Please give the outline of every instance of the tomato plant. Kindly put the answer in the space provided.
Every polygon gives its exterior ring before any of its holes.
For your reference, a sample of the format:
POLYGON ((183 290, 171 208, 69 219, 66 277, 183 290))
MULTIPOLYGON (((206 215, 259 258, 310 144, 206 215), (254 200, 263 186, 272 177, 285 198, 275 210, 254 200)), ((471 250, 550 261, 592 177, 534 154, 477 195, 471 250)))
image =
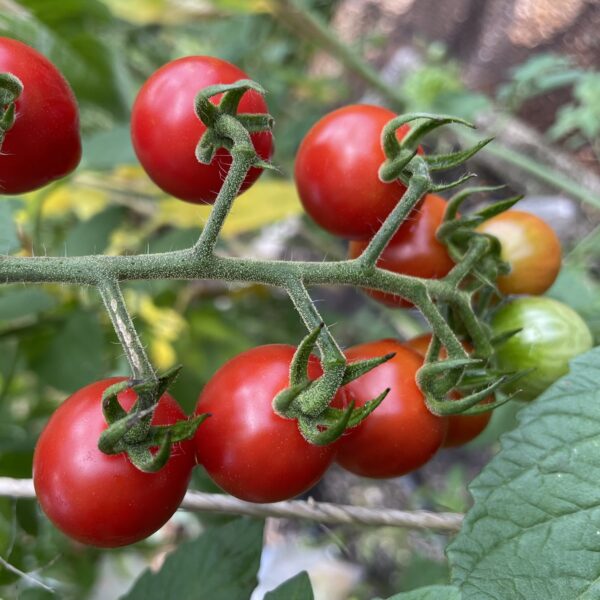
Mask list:
MULTIPOLYGON (((397 273, 432 279, 444 277, 455 266, 445 247, 436 237, 436 230, 442 222, 447 202, 438 195, 428 194, 419 205, 415 208, 390 241, 377 262, 378 267, 397 273)), ((366 290, 370 296, 391 307, 411 307, 410 303, 396 295, 375 290, 366 290)), ((368 245, 368 241, 355 241, 350 241, 348 253, 350 258, 357 258, 368 245)))
MULTIPOLYGON (((272 502, 291 498, 311 488, 321 478, 333 459, 335 449, 331 446, 317 446, 309 444, 300 434, 295 420, 283 418, 273 412, 272 402, 275 395, 289 385, 289 370, 295 347, 275 344, 257 347, 240 354, 221 367, 210 380, 199 397, 196 413, 208 413, 212 416, 199 428, 195 438, 199 463, 203 465, 213 480, 227 492, 244 500, 255 502, 272 502)), ((312 380, 321 374, 320 362, 312 356, 308 366, 308 375, 312 380)))
MULTIPOLYGON (((446 437, 443 444, 444 447, 452 447, 464 445, 477 437, 487 426, 491 418, 491 411, 475 415, 450 415, 448 418, 448 427, 446 437)), ((429 332, 409 340, 405 342, 405 345, 414 350, 423 356, 426 355, 432 336, 429 332)), ((440 355, 441 358, 446 358, 447 354, 446 350, 442 348, 440 355)), ((470 349, 468 345, 464 344, 468 351, 470 349)), ((493 396, 486 401, 493 401, 493 396)), ((455 397, 460 397, 457 393, 455 397)))
MULTIPOLYGON (((384 126, 397 115, 391 111, 378 106, 366 105, 349 105, 327 114, 312 127, 304 138, 297 153, 295 165, 295 180, 300 198, 306 211, 316 223, 334 235, 350 239, 364 239, 373 235, 407 189, 401 182, 385 183, 378 178, 378 170, 385 158, 380 139, 384 126)), ((400 140, 408 131, 408 126, 398 129, 397 136, 400 140)))
POLYGON ((501 244, 501 256, 504 261, 508 262, 511 268, 509 273, 499 277, 497 283, 500 290, 505 294, 518 294, 541 295, 553 285, 561 266, 561 247, 560 242, 554 230, 536 215, 518 210, 508 210, 486 221, 477 228, 479 232, 493 235, 498 238, 501 244))
MULTIPOLYGON (((101 397, 105 389, 124 378, 110 378, 93 383, 79 390, 64 401, 51 417, 36 445, 33 463, 33 478, 37 497, 44 512, 55 525, 67 535, 83 543, 101 547, 114 547, 130 544, 145 538, 161 527, 174 513, 185 494, 195 460, 193 441, 179 442, 173 449, 167 464, 157 473, 145 473, 134 467, 125 454, 106 455, 97 448, 99 436, 107 427, 101 408, 101 397)), ((168 394, 164 394, 158 404, 153 420, 155 425, 168 425, 186 418, 176 401, 168 394)), ((130 410, 138 396, 131 389, 119 394, 118 401, 125 410, 130 410)))
POLYGON ((423 363, 422 356, 393 339, 385 339, 366 343, 349 348, 345 354, 350 362, 372 358, 395 352, 395 357, 343 387, 336 397, 335 404, 339 407, 346 406, 353 400, 358 407, 377 396, 388 387, 390 391, 380 406, 362 423, 345 434, 337 443, 337 462, 346 469, 358 475, 376 478, 396 477, 417 469, 431 459, 443 443, 447 428, 447 419, 433 414, 429 411, 415 380, 416 373, 423 363))
POLYGON ((496 335, 511 331, 520 330, 497 349, 497 359, 500 367, 508 371, 532 369, 532 372, 517 380, 509 387, 509 391, 519 390, 518 398, 526 400, 535 398, 555 381, 569 371, 569 360, 592 348, 593 339, 588 326, 578 314, 568 306, 550 298, 523 297, 519 298, 500 308, 495 314, 492 321, 492 328, 496 335))
POLYGON ((14 39, 0 37, 0 72, 13 74, 22 82, 23 89, 15 104, 15 121, 7 131, 0 151, 0 194, 20 194, 34 190, 67 175, 75 169, 81 159, 81 149, 78 108, 74 95, 66 80, 54 65, 38 51, 14 39))
MULTIPOLYGON (((218 58, 206 56, 191 56, 171 61, 159 69, 144 83, 134 103, 131 120, 131 136, 136 155, 150 178, 165 192, 183 200, 194 203, 212 203, 216 199, 232 161, 230 153, 224 149, 218 150, 210 165, 199 163, 195 156, 195 149, 206 128, 194 112, 194 100, 199 91, 211 85, 232 83, 248 77, 243 71, 234 65, 218 58)), ((267 113, 268 109, 263 97, 251 89, 245 93, 239 104, 239 113, 267 113)), ((262 159, 270 159, 273 147, 271 132, 258 132, 250 135, 255 149, 262 159)), ((243 181, 241 192, 250 187, 261 174, 262 169, 252 167, 243 181)), ((213 96, 210 101, 217 104, 221 96, 213 96)))

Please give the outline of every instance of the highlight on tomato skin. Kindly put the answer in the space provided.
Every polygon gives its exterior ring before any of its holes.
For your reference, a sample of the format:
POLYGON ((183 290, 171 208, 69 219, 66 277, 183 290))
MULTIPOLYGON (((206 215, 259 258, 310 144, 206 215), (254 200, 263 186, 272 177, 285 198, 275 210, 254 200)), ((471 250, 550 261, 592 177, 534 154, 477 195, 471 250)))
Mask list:
POLYGON ((507 295, 514 294, 541 295, 552 286, 561 268, 561 245, 557 234, 544 220, 533 214, 517 210, 508 210, 486 221, 477 227, 476 231, 496 236, 501 243, 501 258, 511 266, 510 273, 498 277, 497 284, 501 292, 507 295))
MULTIPOLYGON (((448 428, 443 447, 454 447, 461 446, 473 440, 481 434, 487 426, 492 416, 492 411, 474 415, 452 415, 448 416, 448 428)), ((425 357, 432 338, 432 333, 427 333, 408 340, 403 344, 425 357)), ((440 358, 445 358, 448 354, 443 347, 440 353, 440 358)), ((492 395, 481 403, 492 402, 495 398, 492 395)), ((467 343, 463 344, 468 351, 471 349, 467 343)), ((457 392, 454 397, 459 398, 460 396, 457 392)))
POLYGON ((337 450, 336 460, 344 469, 360 476, 375 478, 397 477, 408 473, 422 466, 432 458, 442 445, 447 431, 447 418, 433 415, 427 408, 424 398, 415 381, 416 373, 423 363, 422 356, 393 339, 382 339, 350 347, 345 353, 350 362, 377 357, 392 352, 397 353, 394 357, 376 368, 343 387, 335 398, 334 405, 340 408, 347 406, 353 400, 357 407, 376 397, 389 387, 390 391, 379 407, 360 424, 347 432, 336 442, 337 450))
POLYGON ((77 167, 81 158, 81 145, 78 104, 70 86, 56 66, 37 50, 15 39, 0 37, 0 73, 10 72, 21 80, 24 89, 15 104, 16 113, 14 124, 7 130, 0 152, 0 194, 14 195, 33 191, 69 174, 77 167))
MULTIPOLYGON (((98 449, 98 437, 108 427, 101 409, 101 401, 104 390, 125 378, 109 378, 85 386, 66 399, 53 414, 41 434, 35 448, 33 463, 33 480, 37 497, 43 511, 57 528, 70 537, 82 543, 98 547, 119 547, 142 540, 158 530, 176 511, 186 492, 195 463, 194 440, 183 441, 173 446, 171 455, 165 466, 156 473, 145 473, 136 468, 124 453, 108 455, 98 449)), ((151 422, 156 425, 170 425, 187 417, 173 397, 166 393, 161 397, 151 422)), ((135 392, 129 389, 118 394, 118 401, 125 410, 130 410, 137 399, 135 392)))
MULTIPOLYGON (((436 232, 443 220, 447 203, 445 199, 435 194, 427 194, 421 202, 415 207, 390 241, 377 262, 377 267, 397 273, 430 279, 442 278, 450 272, 454 264, 444 244, 436 238, 436 232)), ((393 308, 408 308, 414 305, 399 296, 381 291, 366 289, 367 294, 382 303, 393 308)), ((352 259, 359 256, 369 244, 369 240, 349 242, 348 257, 352 259)))
MULTIPOLYGON (((356 104, 342 107, 322 117, 308 132, 302 141, 296 156, 294 176, 299 196, 308 215, 321 227, 334 235, 347 239, 366 239, 373 236, 407 189, 400 181, 385 183, 379 179, 378 172, 385 158, 381 143, 381 134, 385 125, 397 116, 393 111, 379 106, 363 104, 356 104)), ((409 127, 405 125, 397 130, 397 137, 400 141, 409 132, 409 127)))
MULTIPOLYGON (((296 420, 283 418, 274 412, 272 406, 273 398, 289 384, 289 369, 296 348, 288 345, 272 344, 253 348, 236 356, 222 366, 209 381, 199 396, 195 414, 207 413, 211 415, 198 429, 195 440, 198 461, 217 485, 230 494, 246 501, 258 503, 275 502, 292 498, 308 490, 318 482, 332 462, 335 454, 335 445, 319 446, 308 443, 301 434, 296 420)), ((311 356, 308 365, 308 377, 314 380, 323 373, 317 357, 311 356)))
MULTIPOLYGON (((219 58, 207 56, 189 56, 171 61, 154 72, 143 85, 134 102, 131 119, 131 139, 137 157, 148 176, 165 192, 186 202, 211 204, 215 201, 232 162, 231 154, 225 149, 218 150, 210 165, 199 163, 195 155, 196 147, 206 129, 195 113, 194 102, 198 92, 211 85, 233 83, 242 79, 249 79, 248 75, 236 66, 219 58)), ((268 113, 268 107, 262 95, 253 90, 248 90, 240 100, 238 113, 268 113)), ((259 131, 250 136, 257 154, 264 160, 269 160, 273 151, 273 137, 270 131, 259 131)), ((254 167, 249 170, 239 193, 248 189, 262 173, 262 169, 254 167)), ((210 99, 216 105, 222 96, 218 95, 210 99)))

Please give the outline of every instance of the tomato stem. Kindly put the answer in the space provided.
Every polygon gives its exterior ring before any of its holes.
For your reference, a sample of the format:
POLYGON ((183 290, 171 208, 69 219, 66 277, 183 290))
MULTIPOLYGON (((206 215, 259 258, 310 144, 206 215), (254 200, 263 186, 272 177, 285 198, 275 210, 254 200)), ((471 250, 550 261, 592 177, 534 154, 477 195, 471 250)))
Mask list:
POLYGON ((97 286, 106 309, 130 366, 133 378, 143 380, 158 382, 158 378, 139 337, 125 303, 118 281, 111 279, 105 279, 97 286))

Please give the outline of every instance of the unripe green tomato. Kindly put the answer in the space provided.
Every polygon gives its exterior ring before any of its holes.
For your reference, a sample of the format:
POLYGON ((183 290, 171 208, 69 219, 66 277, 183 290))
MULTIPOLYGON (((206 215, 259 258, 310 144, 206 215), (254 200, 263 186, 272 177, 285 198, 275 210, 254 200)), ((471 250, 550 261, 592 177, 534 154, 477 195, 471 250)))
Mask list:
POLYGON ((568 306, 555 300, 543 297, 524 297, 515 300, 499 309, 492 319, 492 328, 495 335, 518 329, 522 330, 498 348, 497 355, 498 366, 504 371, 535 370, 508 385, 505 391, 510 392, 521 390, 517 397, 523 400, 531 400, 539 395, 555 381, 569 371, 569 361, 576 356, 585 352, 591 348, 593 343, 592 335, 587 325, 579 315, 568 306))

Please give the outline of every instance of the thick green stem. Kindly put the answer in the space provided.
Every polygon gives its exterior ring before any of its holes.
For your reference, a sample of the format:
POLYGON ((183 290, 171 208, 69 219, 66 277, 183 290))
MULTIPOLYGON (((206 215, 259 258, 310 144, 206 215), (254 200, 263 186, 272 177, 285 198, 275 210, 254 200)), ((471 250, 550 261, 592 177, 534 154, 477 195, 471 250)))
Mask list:
POLYGON ((106 279, 97 286, 116 333, 122 346, 131 369, 133 378, 148 381, 158 381, 156 373, 139 338, 131 317, 128 311, 117 280, 106 279))
POLYGON ((200 236, 193 249, 196 260, 204 260, 213 253, 221 229, 234 201, 237 196, 246 176, 256 159, 256 155, 249 138, 248 133, 236 119, 229 115, 220 115, 216 128, 218 133, 233 140, 235 145, 231 152, 233 160, 228 173, 219 192, 209 219, 202 231, 200 236))
POLYGON ((490 244, 488 239, 483 236, 472 237, 468 251, 465 254, 460 263, 455 266, 445 277, 445 281, 453 287, 457 287, 470 272, 488 249, 490 244))
POLYGON ((428 190, 430 180, 426 177, 415 175, 410 180, 407 190, 400 200, 386 219, 383 224, 363 252, 357 259, 360 264, 367 267, 375 265, 378 259, 391 239, 419 201, 428 190))
MULTIPOLYGON (((302 281, 298 279, 293 279, 286 286, 289 295, 295 307, 310 332, 322 324, 323 320, 302 281)), ((342 352, 326 325, 325 324, 317 341, 317 345, 321 352, 322 358, 324 362, 336 362, 345 360, 342 352)))

